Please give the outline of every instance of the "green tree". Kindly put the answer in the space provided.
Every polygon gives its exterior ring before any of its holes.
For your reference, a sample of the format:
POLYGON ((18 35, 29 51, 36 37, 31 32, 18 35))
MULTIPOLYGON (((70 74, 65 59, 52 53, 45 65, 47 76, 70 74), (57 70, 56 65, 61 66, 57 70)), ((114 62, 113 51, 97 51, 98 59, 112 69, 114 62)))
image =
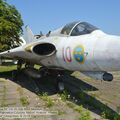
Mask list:
POLYGON ((23 31, 22 32, 23 21, 22 21, 20 13, 18 11, 15 6, 11 5, 8 4, 8 2, 7 4, 5 0, 0 0, 0 52, 13 48, 17 46, 19 46, 20 42, 19 36, 21 35, 23 31))

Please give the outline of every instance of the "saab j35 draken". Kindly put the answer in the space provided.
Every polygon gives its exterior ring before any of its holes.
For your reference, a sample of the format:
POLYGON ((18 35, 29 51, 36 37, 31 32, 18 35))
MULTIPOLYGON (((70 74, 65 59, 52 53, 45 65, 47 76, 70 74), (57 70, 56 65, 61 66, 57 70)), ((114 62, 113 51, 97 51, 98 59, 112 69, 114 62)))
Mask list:
POLYGON ((25 68, 27 72, 27 74, 34 78, 40 78, 48 74, 50 75, 54 75, 55 78, 56 76, 57 85, 56 83, 57 88, 60 92, 64 90, 64 82, 62 79, 65 72, 66 71, 79 71, 84 74, 95 79, 103 80, 107 81, 111 81, 113 80, 113 76, 110 72, 109 74, 108 71, 119 71, 120 69, 120 37, 118 36, 113 35, 109 35, 105 33, 96 27, 86 22, 72 22, 52 32, 50 32, 46 35, 39 35, 35 36, 29 28, 27 25, 26 29, 26 33, 25 36, 26 44, 16 48, 0 53, 0 57, 11 58, 11 59, 18 60, 17 67, 18 73, 20 69, 21 71, 21 67, 23 63, 25 64, 25 68), (42 66, 38 71, 34 68, 34 64, 37 64, 42 66))

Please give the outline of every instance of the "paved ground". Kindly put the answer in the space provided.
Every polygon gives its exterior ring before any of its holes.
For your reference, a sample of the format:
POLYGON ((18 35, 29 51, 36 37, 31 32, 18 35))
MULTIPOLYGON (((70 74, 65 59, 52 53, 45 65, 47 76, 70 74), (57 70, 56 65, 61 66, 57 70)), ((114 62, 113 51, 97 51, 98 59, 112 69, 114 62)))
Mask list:
POLYGON ((115 80, 109 83, 107 82, 96 81, 89 78, 77 72, 73 73, 71 77, 67 76, 64 79, 67 92, 68 93, 60 95, 56 93, 56 92, 54 84, 54 78, 47 77, 42 79, 43 80, 34 80, 28 77, 23 74, 19 75, 18 79, 17 81, 13 81, 11 77, 12 74, 10 70, 10 72, 4 72, 0 73, 0 103, 1 107, 29 107, 27 108, 34 107, 43 108, 48 111, 58 111, 56 115, 49 116, 45 116, 33 117, 30 119, 41 120, 76 120, 79 118, 80 114, 79 106, 83 105, 83 109, 87 109, 89 110, 91 115, 92 115, 92 119, 100 120, 101 119, 100 115, 102 114, 104 116, 103 111, 99 108, 100 106, 113 112, 119 112, 120 106, 120 80, 119 76, 120 72, 113 73, 115 76, 115 80), (42 94, 41 96, 41 93, 46 93, 49 95, 42 94), (66 96, 69 96, 69 98, 66 99, 66 96))

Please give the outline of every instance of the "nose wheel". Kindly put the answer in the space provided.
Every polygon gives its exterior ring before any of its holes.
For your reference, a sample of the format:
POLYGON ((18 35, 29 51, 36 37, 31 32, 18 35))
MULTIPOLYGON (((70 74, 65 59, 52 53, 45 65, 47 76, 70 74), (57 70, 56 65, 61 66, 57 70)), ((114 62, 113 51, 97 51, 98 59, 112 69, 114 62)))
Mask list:
POLYGON ((63 92, 65 88, 64 83, 62 77, 58 75, 57 79, 57 83, 56 88, 58 92, 63 92))
POLYGON ((64 87, 64 83, 61 81, 59 81, 57 85, 57 88, 58 92, 63 92, 65 88, 64 87))

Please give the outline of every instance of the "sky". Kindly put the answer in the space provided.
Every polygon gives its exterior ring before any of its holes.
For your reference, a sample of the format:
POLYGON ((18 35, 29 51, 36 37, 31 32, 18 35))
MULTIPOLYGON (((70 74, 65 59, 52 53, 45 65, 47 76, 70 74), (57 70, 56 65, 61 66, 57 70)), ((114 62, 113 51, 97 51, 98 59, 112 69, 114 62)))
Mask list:
POLYGON ((54 30, 70 22, 81 20, 79 21, 85 21, 90 23, 96 26, 105 32, 111 34, 120 35, 120 0, 7 0, 8 3, 12 5, 15 5, 19 12, 21 13, 23 21, 24 21, 24 26, 27 25, 29 25, 32 30, 34 34, 39 34, 41 30, 43 33, 47 33, 50 30, 54 30))

